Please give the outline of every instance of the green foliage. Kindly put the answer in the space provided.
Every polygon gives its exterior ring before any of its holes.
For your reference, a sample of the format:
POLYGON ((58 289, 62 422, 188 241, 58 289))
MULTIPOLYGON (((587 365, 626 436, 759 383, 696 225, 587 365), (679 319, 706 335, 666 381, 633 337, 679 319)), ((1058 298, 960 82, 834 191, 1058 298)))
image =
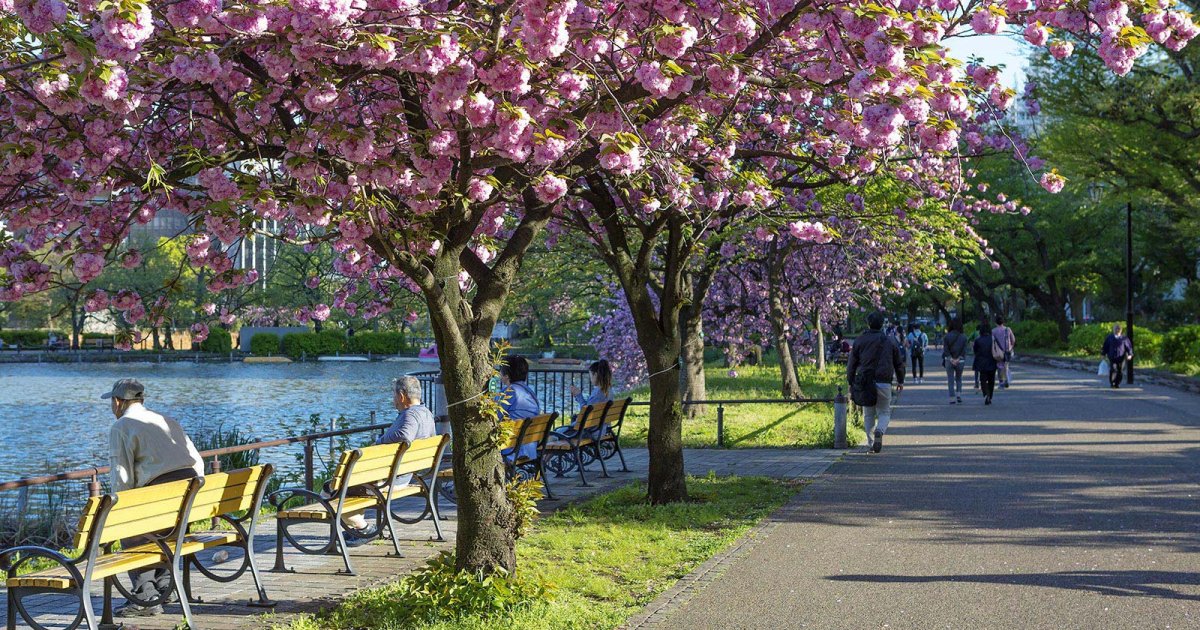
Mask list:
POLYGON ((1013 331, 1018 342, 1022 347, 1042 349, 1063 349, 1064 345, 1059 338, 1057 324, 1051 321, 1027 320, 1013 323, 1009 326, 1013 331))
POLYGON ((367 331, 359 332, 347 339, 345 348, 348 353, 367 354, 394 355, 403 352, 405 348, 405 338, 402 332, 376 332, 367 331))
POLYGON ((344 350, 346 343, 346 336, 341 330, 325 330, 319 333, 292 333, 284 336, 282 342, 282 350, 289 358, 298 359, 302 357, 332 356, 344 350))
MULTIPOLYGON (((258 439, 242 433, 239 428, 235 427, 225 432, 220 425, 216 430, 199 435, 195 441, 195 445, 199 451, 204 451, 243 445, 254 443, 258 439)), ((218 456, 223 471, 229 471, 258 465, 260 458, 260 451, 252 450, 218 456)))
POLYGON ((49 333, 53 332, 61 338, 70 337, 61 331, 41 330, 27 330, 11 329, 9 330, 0 330, 0 341, 10 345, 17 345, 25 347, 44 346, 48 339, 49 333))
POLYGON ((1176 328, 1166 333, 1162 344, 1161 355, 1163 363, 1172 365, 1177 364, 1200 364, 1200 325, 1194 325, 1176 328))
MULTIPOLYGON (((1071 354, 1091 356, 1099 356, 1105 339, 1112 331, 1113 324, 1121 322, 1106 322, 1079 326, 1074 329, 1069 337, 1068 350, 1071 354)), ((1163 345, 1163 335, 1139 326, 1135 326, 1134 333, 1134 353, 1136 357, 1153 360, 1157 360, 1163 345)))
POLYGON ((210 329, 209 336, 202 342, 198 346, 200 351, 222 354, 228 354, 232 349, 232 338, 230 332, 222 328, 214 327, 210 329))
POLYGON ((543 498, 543 483, 536 479, 514 479, 507 484, 506 489, 507 496, 513 504, 517 519, 516 536, 519 540, 531 531, 534 523, 540 513, 536 503, 543 498))
MULTIPOLYGON (((452 608, 439 610, 436 619, 420 619, 411 614, 410 577, 390 586, 359 591, 330 612, 290 622, 286 627, 296 630, 403 629, 443 630, 615 628, 619 626, 695 567, 727 547, 753 525, 789 500, 797 486, 765 478, 716 477, 712 475, 686 481, 693 501, 660 506, 648 505, 645 485, 638 482, 578 504, 569 505, 539 520, 533 532, 517 543, 519 576, 529 589, 545 589, 522 603, 496 614, 460 614, 452 608)), ((451 576, 448 559, 442 559, 442 570, 451 576)), ((444 576, 436 578, 439 583, 451 581, 444 576)))
POLYGON ((274 333, 264 333, 266 332, 253 335, 250 340, 250 351, 253 356, 269 356, 280 353, 281 348, 281 340, 280 336, 274 333))

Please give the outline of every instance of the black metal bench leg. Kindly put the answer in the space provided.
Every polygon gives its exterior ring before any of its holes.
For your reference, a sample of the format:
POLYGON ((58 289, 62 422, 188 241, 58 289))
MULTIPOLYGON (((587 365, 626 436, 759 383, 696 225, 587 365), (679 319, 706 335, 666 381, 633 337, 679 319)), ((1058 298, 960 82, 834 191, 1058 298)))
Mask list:
MULTIPOLYGON (((110 628, 114 626, 112 599, 113 583, 117 578, 116 576, 111 576, 104 579, 102 615, 100 622, 101 627, 110 628)), ((90 596, 90 589, 86 587, 82 590, 81 598, 88 624, 90 628, 97 627, 91 605, 90 596)))
POLYGON ((600 442, 595 442, 591 445, 595 452, 596 458, 600 463, 602 470, 602 478, 611 478, 607 470, 606 464, 600 449, 600 442))
POLYGON ((631 472, 627 465, 625 460, 623 456, 623 452, 619 444, 619 440, 614 440, 615 449, 618 455, 622 465, 622 472, 631 472))
MULTIPOLYGON (((6 591, 6 614, 7 612, 6 627, 7 630, 16 630, 16 619, 17 613, 14 598, 13 590, 9 587, 6 591)), ((10 577, 13 577, 10 572, 10 577)))
POLYGON ((276 518, 276 556, 274 565, 270 572, 289 572, 284 562, 284 552, 283 548, 284 540, 282 519, 276 518))
POLYGON ((427 501, 435 529, 437 541, 444 541, 445 539, 441 530, 440 521, 440 515, 437 508, 435 491, 432 486, 427 493, 427 501))
POLYGON ((352 567, 349 555, 348 547, 345 542, 343 531, 341 524, 341 516, 340 512, 334 516, 332 529, 336 538, 337 547, 340 552, 346 568, 344 572, 338 571, 348 575, 357 575, 352 567))
POLYGON ((183 592, 181 595, 187 599, 191 603, 202 603, 201 599, 193 597, 192 588, 190 581, 191 575, 191 555, 181 561, 183 565, 182 574, 182 588, 183 592))
POLYGON ((581 481, 581 486, 588 487, 592 485, 587 482, 581 455, 582 447, 577 445, 574 451, 581 481))
POLYGON ((549 500, 556 500, 556 499, 551 490, 543 463, 543 458, 539 457, 537 460, 537 467, 543 486, 545 498, 549 500))

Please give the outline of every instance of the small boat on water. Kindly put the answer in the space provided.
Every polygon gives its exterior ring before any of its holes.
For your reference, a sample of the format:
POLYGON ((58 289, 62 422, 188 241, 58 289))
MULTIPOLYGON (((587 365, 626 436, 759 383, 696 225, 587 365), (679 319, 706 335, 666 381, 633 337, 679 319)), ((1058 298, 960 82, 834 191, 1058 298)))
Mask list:
POLYGON ((432 363, 436 364, 440 361, 436 344, 427 348, 422 348, 419 352, 417 360, 422 363, 432 363))
POLYGON ((327 362, 365 362, 370 360, 366 357, 356 356, 322 356, 318 357, 318 361, 327 362))
POLYGON ((293 362, 290 358, 281 356, 258 357, 252 356, 243 358, 243 363, 250 364, 268 364, 291 363, 293 362))

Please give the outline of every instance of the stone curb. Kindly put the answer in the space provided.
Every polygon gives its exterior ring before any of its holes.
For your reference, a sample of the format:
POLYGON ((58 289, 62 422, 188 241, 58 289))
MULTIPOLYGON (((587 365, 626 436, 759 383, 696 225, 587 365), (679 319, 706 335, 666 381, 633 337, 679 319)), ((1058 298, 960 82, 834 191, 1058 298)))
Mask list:
MULTIPOLYGON (((723 551, 702 563, 661 594, 619 628, 623 630, 636 630, 655 627, 705 589, 715 580, 725 573, 732 565, 746 556, 759 545, 783 522, 798 513, 808 497, 801 488, 789 501, 751 528, 723 551)), ((844 454, 834 460, 817 476, 804 480, 804 486, 823 481, 828 481, 828 470, 843 458, 844 454)), ((845 452, 852 453, 863 452, 860 447, 845 452)))
MULTIPOLYGON (((1190 377, 1152 369, 1138 369, 1136 374, 1137 382, 1153 384, 1191 393, 1200 393, 1200 379, 1190 377)), ((1098 360, 1057 357, 1033 354, 1018 354, 1014 361, 1018 365, 1022 362, 1062 369, 1087 372, 1095 376, 1098 365, 1098 360)))

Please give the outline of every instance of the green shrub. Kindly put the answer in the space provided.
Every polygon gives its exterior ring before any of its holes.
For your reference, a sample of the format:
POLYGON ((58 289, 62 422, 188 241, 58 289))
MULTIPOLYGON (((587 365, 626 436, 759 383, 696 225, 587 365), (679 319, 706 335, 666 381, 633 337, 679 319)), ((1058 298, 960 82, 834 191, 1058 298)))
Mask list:
POLYGON ((1200 364, 1200 324, 1176 328, 1166 333, 1162 342, 1160 355, 1163 363, 1170 364, 1200 364))
POLYGON ((210 328, 208 337, 198 345, 199 351, 222 354, 228 354, 232 349, 232 339, 231 334, 227 330, 217 327, 210 328))
POLYGON ((250 340, 250 351, 253 356, 268 356, 280 353, 281 343, 280 336, 274 333, 264 333, 255 333, 250 340))
POLYGON ((1065 345, 1059 340, 1057 324, 1050 321, 1028 320, 1014 323, 1010 326, 1014 333, 1020 347, 1026 348, 1049 349, 1061 349, 1065 345))
MULTIPOLYGON (((1120 323, 1124 329, 1124 322, 1104 322, 1075 327, 1069 338, 1068 349, 1071 353, 1092 356, 1099 356, 1105 339, 1110 334, 1115 323, 1120 323)), ((1163 343, 1163 336, 1147 328, 1135 326, 1134 331, 1135 355, 1149 359, 1157 359, 1163 343)))
POLYGON ((374 332, 366 331, 357 333, 347 339, 345 347, 347 352, 359 354, 371 354, 392 355, 401 353, 405 347, 405 341, 403 333, 397 332, 374 332))
POLYGON ((304 357, 331 356, 343 351, 347 339, 341 330, 326 330, 319 333, 292 333, 284 336, 282 342, 282 350, 288 356, 294 359, 304 357))
POLYGON ((69 335, 60 331, 42 330, 31 330, 12 329, 0 331, 0 338, 5 344, 22 346, 26 347, 41 346, 45 345, 51 332, 54 332, 60 339, 65 338, 69 339, 69 335))

